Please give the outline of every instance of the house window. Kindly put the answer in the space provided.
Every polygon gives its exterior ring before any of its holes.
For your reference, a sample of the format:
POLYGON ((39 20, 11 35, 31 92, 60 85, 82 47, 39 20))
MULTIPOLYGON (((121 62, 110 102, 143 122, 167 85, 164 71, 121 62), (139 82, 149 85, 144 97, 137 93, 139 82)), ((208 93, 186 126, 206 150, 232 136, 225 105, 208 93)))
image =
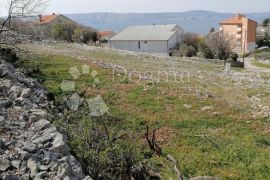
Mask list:
POLYGON ((141 45, 139 40, 138 43, 138 49, 141 49, 141 45))

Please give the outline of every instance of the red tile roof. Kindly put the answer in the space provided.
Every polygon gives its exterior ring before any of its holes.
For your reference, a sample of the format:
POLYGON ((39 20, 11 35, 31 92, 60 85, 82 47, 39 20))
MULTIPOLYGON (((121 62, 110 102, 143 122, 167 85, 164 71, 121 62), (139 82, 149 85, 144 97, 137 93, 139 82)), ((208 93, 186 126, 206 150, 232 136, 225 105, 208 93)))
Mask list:
POLYGON ((237 14, 237 15, 231 18, 225 20, 220 23, 221 24, 242 24, 243 23, 243 19, 247 19, 246 18, 245 16, 241 14, 237 14))
POLYGON ((47 24, 51 22, 56 19, 56 18, 60 16, 60 14, 54 14, 50 15, 40 15, 37 23, 40 24, 47 24))
POLYGON ((102 31, 98 33, 100 36, 106 36, 110 35, 114 33, 113 31, 102 31))

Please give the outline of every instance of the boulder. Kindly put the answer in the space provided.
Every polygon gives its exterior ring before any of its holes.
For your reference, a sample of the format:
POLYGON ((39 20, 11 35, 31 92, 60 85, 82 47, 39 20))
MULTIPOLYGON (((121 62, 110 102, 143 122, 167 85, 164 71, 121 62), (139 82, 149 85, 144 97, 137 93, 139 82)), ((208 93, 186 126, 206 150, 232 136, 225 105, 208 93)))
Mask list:
POLYGON ((19 169, 20 168, 21 160, 17 159, 16 160, 12 160, 11 163, 14 168, 19 169))
POLYGON ((23 150, 28 152, 32 153, 36 151, 36 145, 30 142, 25 142, 23 148, 23 150))
POLYGON ((38 172, 38 166, 35 160, 31 158, 30 158, 27 163, 27 166, 30 170, 30 175, 32 178, 35 177, 38 172))
POLYGON ((0 157, 0 172, 6 171, 11 165, 10 161, 7 159, 3 157, 0 157))
POLYGON ((44 119, 42 119, 37 122, 33 124, 32 129, 38 132, 39 131, 41 131, 49 127, 50 127, 51 123, 50 125, 50 122, 44 119))
POLYGON ((51 152, 58 153, 65 155, 67 154, 68 150, 67 143, 66 145, 66 140, 64 136, 65 135, 59 134, 61 133, 56 133, 56 134, 53 140, 53 144, 52 142, 53 145, 50 149, 51 152))
POLYGON ((6 98, 0 98, 0 109, 5 108, 5 109, 9 108, 12 104, 12 101, 10 99, 6 98))
POLYGON ((23 98, 27 98, 31 96, 31 89, 30 88, 26 88, 25 90, 24 88, 21 94, 22 99, 23 98))

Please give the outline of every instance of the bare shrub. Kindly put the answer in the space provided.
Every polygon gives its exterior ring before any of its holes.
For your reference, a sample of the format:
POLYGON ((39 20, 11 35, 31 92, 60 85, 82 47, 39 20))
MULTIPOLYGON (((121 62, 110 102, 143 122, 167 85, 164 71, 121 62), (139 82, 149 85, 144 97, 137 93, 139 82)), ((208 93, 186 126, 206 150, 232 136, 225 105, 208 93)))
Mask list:
POLYGON ((209 35, 206 39, 206 43, 209 48, 214 52, 215 52, 216 57, 220 59, 221 60, 227 60, 230 56, 231 53, 236 46, 236 43, 237 41, 235 37, 227 33, 221 32, 217 32, 209 35))

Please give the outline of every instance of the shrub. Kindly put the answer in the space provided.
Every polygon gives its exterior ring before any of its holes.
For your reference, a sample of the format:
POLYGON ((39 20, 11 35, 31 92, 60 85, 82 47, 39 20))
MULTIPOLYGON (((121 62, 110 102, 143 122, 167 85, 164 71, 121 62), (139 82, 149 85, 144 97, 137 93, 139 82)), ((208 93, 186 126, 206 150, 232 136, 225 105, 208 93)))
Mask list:
POLYGON ((191 57, 196 55, 197 51, 196 50, 193 46, 189 46, 186 44, 182 44, 180 47, 179 53, 181 57, 182 56, 191 57))
POLYGON ((236 62, 239 57, 240 56, 236 53, 231 53, 230 57, 232 61, 236 62))
POLYGON ((257 38, 256 43, 259 48, 265 46, 266 46, 270 47, 270 37, 269 36, 265 36, 263 37, 257 38))
POLYGON ((182 37, 182 44, 186 44, 186 45, 194 47, 196 51, 198 50, 200 38, 199 34, 193 33, 184 33, 182 37))
POLYGON ((99 39, 100 43, 108 43, 108 40, 106 39, 100 39, 100 41, 99 39))
POLYGON ((214 59, 215 55, 214 53, 205 42, 201 42, 199 45, 199 50, 203 57, 209 59, 214 59))
POLYGON ((65 40, 63 41, 73 42, 73 38, 75 27, 75 25, 70 23, 64 23, 60 24, 56 24, 55 27, 54 25, 51 31, 52 36, 56 39, 65 40))
MULTIPOLYGON (((72 151, 80 162, 86 174, 91 176, 94 179, 131 179, 136 177, 140 174, 147 175, 147 171, 141 162, 148 163, 145 154, 150 154, 140 144, 139 136, 134 135, 137 133, 132 133, 125 120, 107 115, 99 117, 93 117, 89 116, 89 107, 84 103, 77 112, 69 112, 65 109, 65 115, 63 119, 58 121, 56 124, 60 126, 66 134, 68 136, 70 145, 72 151)), ((60 104, 59 107, 64 106, 60 104)))
POLYGON ((98 36, 97 32, 94 32, 89 30, 85 28, 80 27, 76 29, 75 29, 74 33, 73 40, 77 42, 87 44, 92 41, 92 42, 96 42, 98 38, 98 36))
POLYGON ((19 60, 14 49, 8 48, 1 48, 0 46, 0 57, 7 61, 7 62, 11 63, 15 63, 19 60))

